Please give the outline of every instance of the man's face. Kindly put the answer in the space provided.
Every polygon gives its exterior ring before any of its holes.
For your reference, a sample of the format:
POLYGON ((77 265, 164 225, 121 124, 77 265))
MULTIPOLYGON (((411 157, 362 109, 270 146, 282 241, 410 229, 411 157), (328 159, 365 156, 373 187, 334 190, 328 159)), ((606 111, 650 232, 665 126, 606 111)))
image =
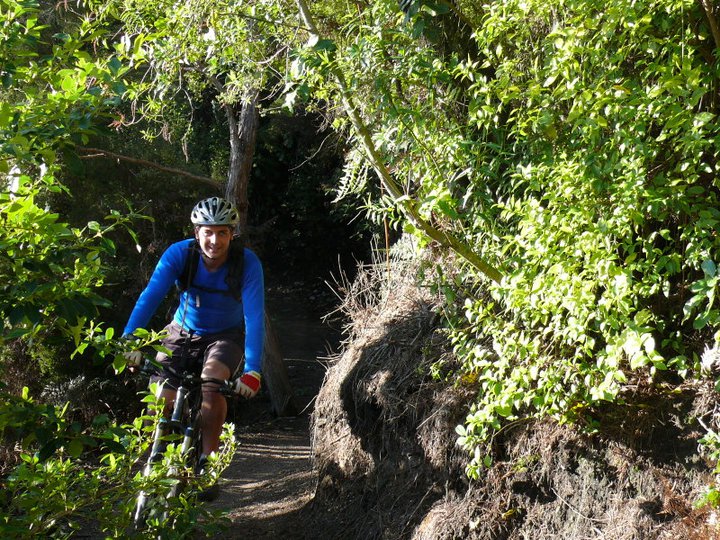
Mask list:
POLYGON ((230 243, 232 236, 232 231, 230 227, 223 225, 210 225, 208 226, 201 226, 196 228, 195 234, 203 254, 210 259, 222 261, 227 257, 230 243))

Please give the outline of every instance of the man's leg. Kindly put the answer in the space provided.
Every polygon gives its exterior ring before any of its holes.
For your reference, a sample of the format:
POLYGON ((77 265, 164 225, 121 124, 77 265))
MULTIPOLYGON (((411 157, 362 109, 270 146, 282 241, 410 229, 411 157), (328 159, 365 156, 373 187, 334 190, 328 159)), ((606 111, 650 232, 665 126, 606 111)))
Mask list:
POLYGON ((163 385, 160 390, 156 397, 159 401, 160 398, 164 399, 164 405, 162 413, 163 417, 170 419, 172 414, 176 395, 177 391, 174 389, 163 385))
MULTIPOLYGON (((156 353, 156 361, 165 367, 169 367, 177 371, 181 371, 181 360, 185 357, 182 349, 191 343, 190 339, 176 324, 171 322, 164 328, 168 335, 161 340, 161 344, 173 353, 169 356, 163 352, 156 353)), ((159 374, 155 375, 151 378, 151 382, 161 383, 160 390, 156 395, 156 398, 163 398, 165 402, 162 412, 163 417, 170 419, 172 414, 176 395, 180 380, 175 377, 171 372, 162 370, 159 374)))
MULTIPOLYGON (((208 455, 219 450, 220 437, 227 412, 227 405, 225 397, 219 392, 217 384, 203 384, 203 399, 201 411, 202 445, 202 454, 208 455)), ((216 358, 210 358, 203 364, 202 377, 227 380, 231 377, 230 369, 216 358)))

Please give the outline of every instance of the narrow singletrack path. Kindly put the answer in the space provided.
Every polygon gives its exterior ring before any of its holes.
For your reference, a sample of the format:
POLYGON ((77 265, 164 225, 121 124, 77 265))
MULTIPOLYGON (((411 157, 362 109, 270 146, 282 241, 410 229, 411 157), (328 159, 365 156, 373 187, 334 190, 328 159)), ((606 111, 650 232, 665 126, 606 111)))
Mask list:
POLYGON ((251 530, 252 538, 300 538, 304 536, 297 528, 297 518, 303 507, 311 501, 314 493, 315 480, 312 468, 310 441, 308 430, 308 416, 267 420, 255 425, 253 431, 238 434, 239 448, 229 468, 225 471, 221 480, 221 493, 218 499, 211 504, 211 508, 224 510, 232 522, 231 529, 223 536, 227 538, 247 538, 251 530))
POLYGON ((232 523, 224 538, 252 538, 256 540, 273 538, 296 539, 313 537, 306 529, 302 514, 303 508, 311 502, 315 491, 316 478, 313 472, 310 431, 310 413, 325 374, 325 359, 336 344, 339 333, 321 322, 320 317, 307 310, 307 304, 295 297, 284 296, 281 304, 271 308, 270 312, 280 341, 294 394, 302 412, 297 417, 273 417, 268 395, 260 393, 257 398, 241 404, 227 420, 235 422, 238 447, 231 463, 220 479, 221 495, 207 507, 211 509, 224 511, 232 523))

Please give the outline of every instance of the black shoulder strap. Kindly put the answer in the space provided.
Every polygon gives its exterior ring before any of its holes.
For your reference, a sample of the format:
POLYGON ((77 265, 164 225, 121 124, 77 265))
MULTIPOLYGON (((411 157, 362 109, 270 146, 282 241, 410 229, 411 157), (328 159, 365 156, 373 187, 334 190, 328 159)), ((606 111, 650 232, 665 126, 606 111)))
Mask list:
POLYGON ((230 293, 236 300, 240 301, 242 296, 243 277, 244 267, 244 240, 240 237, 234 237, 230 244, 228 260, 228 272, 226 280, 230 293))
POLYGON ((200 258, 200 254, 196 240, 193 240, 188 246, 183 269, 177 281, 177 285, 180 291, 185 291, 192 285, 198 266, 200 258))

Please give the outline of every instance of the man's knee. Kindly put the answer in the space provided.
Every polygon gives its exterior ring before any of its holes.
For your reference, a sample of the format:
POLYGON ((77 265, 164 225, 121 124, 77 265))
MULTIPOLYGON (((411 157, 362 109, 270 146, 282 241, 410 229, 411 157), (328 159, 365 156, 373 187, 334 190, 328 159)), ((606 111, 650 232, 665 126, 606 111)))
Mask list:
POLYGON ((202 374, 203 378, 210 378, 222 380, 228 380, 231 374, 229 368, 222 362, 216 359, 210 358, 205 363, 203 367, 202 374))

